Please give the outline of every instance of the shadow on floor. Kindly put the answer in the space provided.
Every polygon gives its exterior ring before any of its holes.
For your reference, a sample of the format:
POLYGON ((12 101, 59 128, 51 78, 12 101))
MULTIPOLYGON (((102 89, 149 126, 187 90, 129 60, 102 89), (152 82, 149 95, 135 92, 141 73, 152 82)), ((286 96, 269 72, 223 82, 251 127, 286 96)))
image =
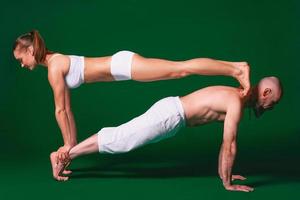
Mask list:
MULTIPOLYGON (((71 177, 72 179, 89 178, 149 178, 153 179, 157 178, 159 179, 164 178, 171 179, 169 178, 192 177, 213 177, 218 178, 217 167, 217 163, 213 161, 202 163, 191 161, 178 161, 160 162, 150 161, 132 162, 130 161, 118 163, 113 161, 100 164, 96 164, 90 167, 78 168, 74 168, 71 177)), ((285 160, 281 162, 276 161, 264 162, 254 162, 250 163, 246 162, 240 162, 238 169, 234 170, 238 174, 240 173, 248 178, 245 182, 237 181, 237 184, 246 184, 255 187, 255 188, 270 185, 300 183, 300 174, 299 163, 294 163, 294 160, 285 160), (251 181, 251 176, 259 177, 255 181, 251 181)))
POLYGON ((204 172, 202 169, 204 167, 194 163, 185 163, 163 162, 155 162, 157 163, 149 162, 143 162, 141 163, 124 163, 120 164, 114 163, 110 163, 77 169, 72 169, 73 173, 71 178, 129 178, 170 178, 185 177, 210 176, 216 175, 216 171, 212 170, 210 172, 209 168, 213 166, 206 165, 204 172))

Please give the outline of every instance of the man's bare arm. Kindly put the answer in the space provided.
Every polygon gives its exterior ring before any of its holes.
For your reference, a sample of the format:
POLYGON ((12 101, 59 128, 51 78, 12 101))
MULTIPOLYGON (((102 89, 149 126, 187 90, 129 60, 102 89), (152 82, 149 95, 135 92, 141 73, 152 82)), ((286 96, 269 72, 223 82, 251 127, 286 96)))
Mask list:
POLYGON ((241 185, 233 185, 231 182, 232 178, 244 179, 244 177, 236 175, 233 178, 232 174, 232 169, 236 155, 237 149, 236 140, 238 125, 240 120, 241 114, 241 107, 240 102, 233 101, 228 106, 224 123, 224 128, 223 141, 220 152, 219 157, 219 174, 223 182, 224 187, 228 190, 237 191, 241 191, 248 192, 253 190, 253 188, 247 186, 241 185))
POLYGON ((218 160, 219 165, 218 166, 218 173, 220 178, 223 179, 222 176, 222 160, 223 148, 223 144, 222 142, 220 149, 218 160))

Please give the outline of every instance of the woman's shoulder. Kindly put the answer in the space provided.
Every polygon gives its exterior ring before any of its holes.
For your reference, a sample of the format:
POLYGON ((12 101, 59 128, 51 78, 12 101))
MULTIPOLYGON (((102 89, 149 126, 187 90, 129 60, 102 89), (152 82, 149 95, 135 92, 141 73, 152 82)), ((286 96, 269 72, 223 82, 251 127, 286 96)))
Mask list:
POLYGON ((69 55, 67 55, 59 53, 52 53, 54 54, 50 55, 50 57, 48 61, 48 64, 55 63, 56 60, 56 62, 59 61, 63 61, 67 59, 69 59, 69 55))
POLYGON ((54 53, 49 59, 48 64, 48 71, 57 72, 63 72, 64 74, 68 72, 69 67, 70 63, 70 59, 68 55, 66 55, 58 53, 54 53))

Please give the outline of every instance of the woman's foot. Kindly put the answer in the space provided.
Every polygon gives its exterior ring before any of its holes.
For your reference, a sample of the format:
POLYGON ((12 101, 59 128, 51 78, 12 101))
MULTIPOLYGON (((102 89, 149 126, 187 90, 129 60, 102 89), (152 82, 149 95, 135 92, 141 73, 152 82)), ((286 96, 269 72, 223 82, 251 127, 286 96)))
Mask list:
POLYGON ((246 96, 249 94, 251 86, 250 81, 250 68, 247 62, 235 62, 223 61, 219 60, 219 62, 232 66, 233 66, 234 70, 232 77, 233 77, 238 80, 238 81, 242 87, 243 88, 242 93, 241 91, 242 96, 246 96))
POLYGON ((232 62, 232 64, 237 70, 237 74, 236 72, 235 77, 239 82, 243 88, 243 93, 242 91, 243 96, 247 96, 249 93, 251 85, 250 84, 250 68, 247 62, 232 62))

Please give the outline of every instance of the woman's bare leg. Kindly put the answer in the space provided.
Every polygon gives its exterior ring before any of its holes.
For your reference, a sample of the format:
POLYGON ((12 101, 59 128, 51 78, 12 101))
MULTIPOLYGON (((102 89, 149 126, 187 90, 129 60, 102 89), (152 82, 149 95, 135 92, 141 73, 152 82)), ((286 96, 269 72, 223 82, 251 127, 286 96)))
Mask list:
POLYGON ((196 74, 201 75, 219 75, 230 76, 238 80, 241 85, 244 89, 244 94, 248 93, 250 89, 250 82, 249 78, 250 72, 250 68, 246 62, 231 62, 216 60, 208 58, 197 58, 189 60, 183 61, 171 61, 162 59, 150 58, 145 58, 137 54, 135 54, 133 58, 132 65, 132 79, 139 81, 151 81, 171 79, 180 78, 190 75, 196 74))

